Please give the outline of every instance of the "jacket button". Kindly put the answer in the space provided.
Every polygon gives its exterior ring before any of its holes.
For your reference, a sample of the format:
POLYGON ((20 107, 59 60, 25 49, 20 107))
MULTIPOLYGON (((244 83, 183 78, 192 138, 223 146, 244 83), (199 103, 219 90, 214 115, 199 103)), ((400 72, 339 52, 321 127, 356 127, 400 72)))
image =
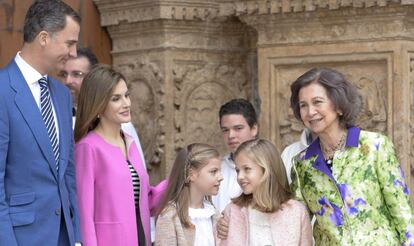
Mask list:
POLYGON ((56 209, 55 212, 55 214, 59 216, 61 213, 61 209, 56 209))

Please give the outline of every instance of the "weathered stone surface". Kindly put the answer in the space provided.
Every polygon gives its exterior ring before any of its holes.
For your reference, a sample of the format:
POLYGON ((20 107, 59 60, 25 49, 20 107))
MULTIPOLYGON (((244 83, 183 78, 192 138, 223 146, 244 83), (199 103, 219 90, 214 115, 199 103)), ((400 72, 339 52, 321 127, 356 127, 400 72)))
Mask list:
POLYGON ((187 1, 182 3, 175 1, 95 1, 102 14, 102 23, 107 27, 113 41, 113 63, 125 74, 131 85, 131 92, 133 120, 141 139, 152 181, 158 181, 168 174, 175 158, 176 151, 186 144, 197 142, 204 142, 214 145, 222 152, 226 152, 221 136, 218 121, 218 111, 221 104, 235 97, 253 98, 257 91, 253 83, 256 79, 256 51, 250 47, 257 43, 256 32, 236 19, 230 20, 217 16, 219 5, 214 1, 187 1))
POLYGON ((241 20, 258 31, 258 85, 260 98, 262 102, 261 134, 273 140, 279 147, 283 147, 297 139, 302 128, 302 124, 295 120, 291 110, 286 110, 290 95, 289 86, 297 77, 310 68, 323 66, 337 69, 345 74, 351 82, 355 83, 363 96, 364 110, 357 124, 364 129, 381 132, 388 135, 394 142, 398 157, 406 174, 407 182, 413 187, 411 172, 412 154, 412 135, 408 134, 412 125, 412 83, 410 79, 410 59, 414 46, 414 35, 412 23, 414 6, 404 6, 394 3, 383 7, 337 9, 339 10, 318 10, 302 13, 250 15, 239 16, 241 20))
POLYGON ((245 73, 245 68, 228 64, 211 64, 203 63, 199 64, 187 61, 176 61, 173 72, 175 89, 174 96, 174 105, 176 106, 175 117, 175 126, 178 134, 176 136, 176 150, 186 144, 197 142, 206 142, 212 144, 224 153, 226 148, 223 143, 219 126, 218 115, 218 111, 221 105, 232 98, 241 97, 246 98, 247 94, 249 90, 245 73))
POLYGON ((228 0, 222 2, 220 6, 220 14, 224 16, 233 15, 241 16, 246 15, 256 15, 289 13, 312 12, 327 10, 350 9, 348 8, 357 9, 362 8, 383 7, 395 4, 397 1, 399 5, 414 5, 414 0, 408 0, 396 1, 392 0, 228 0))
POLYGON ((164 94, 163 87, 164 80, 159 67, 156 63, 145 60, 128 61, 121 63, 115 65, 127 78, 131 95, 132 107, 132 121, 137 130, 147 162, 148 169, 153 172, 160 169, 161 164, 164 153, 164 141, 165 133, 161 127, 164 123, 164 107, 162 99, 164 94))
POLYGON ((107 26, 113 41, 114 64, 122 69, 130 81, 134 106, 134 122, 140 133, 153 180, 159 180, 169 172, 177 150, 185 144, 197 141, 208 142, 225 152, 218 125, 217 110, 222 103, 234 97, 248 97, 260 110, 260 136, 271 139, 280 149, 297 140, 303 125, 294 118, 289 105, 290 91, 289 86, 297 77, 310 68, 318 66, 332 67, 344 73, 357 86, 364 98, 364 109, 358 125, 365 129, 385 133, 392 139, 409 184, 413 189, 414 133, 414 1, 410 0, 232 0, 141 1, 123 0, 94 0, 101 12, 102 24, 107 26))

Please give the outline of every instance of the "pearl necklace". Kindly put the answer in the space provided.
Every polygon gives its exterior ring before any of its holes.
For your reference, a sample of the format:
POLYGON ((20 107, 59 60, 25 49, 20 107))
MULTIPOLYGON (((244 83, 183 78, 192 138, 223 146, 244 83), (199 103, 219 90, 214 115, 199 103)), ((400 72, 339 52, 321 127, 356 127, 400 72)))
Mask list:
POLYGON ((345 132, 341 137, 341 138, 338 143, 334 146, 333 147, 327 146, 324 145, 322 141, 320 141, 320 146, 325 159, 328 160, 332 160, 334 155, 336 151, 343 149, 345 146, 345 142, 347 133, 345 132))

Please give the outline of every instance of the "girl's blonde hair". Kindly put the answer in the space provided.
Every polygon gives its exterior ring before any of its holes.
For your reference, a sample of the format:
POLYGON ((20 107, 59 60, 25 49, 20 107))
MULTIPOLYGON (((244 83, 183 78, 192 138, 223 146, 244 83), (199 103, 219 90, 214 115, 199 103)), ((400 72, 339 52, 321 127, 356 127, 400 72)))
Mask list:
POLYGON ((270 141, 262 139, 254 139, 245 142, 239 146, 234 155, 235 158, 242 153, 247 155, 247 157, 261 167, 263 171, 263 175, 257 188, 252 194, 247 195, 243 193, 238 197, 231 200, 235 203, 235 204, 242 207, 252 205, 256 209, 263 212, 274 212, 280 209, 282 204, 289 200, 292 196, 287 177, 286 171, 280 156, 280 153, 274 145, 270 141))
MULTIPOLYGON (((173 166, 168 181, 169 179, 167 190, 164 198, 158 210, 162 213, 165 208, 172 204, 176 206, 177 212, 181 223, 184 227, 188 228, 193 226, 190 220, 188 213, 190 198, 189 176, 190 170, 198 171, 207 164, 211 159, 220 157, 219 152, 213 147, 207 144, 198 143, 194 143, 182 148, 178 153, 173 166)), ((211 203, 211 196, 207 198, 211 203)))
POLYGON ((78 98, 74 136, 76 142, 80 141, 88 132, 96 128, 100 121, 99 114, 102 114, 105 110, 112 95, 112 92, 118 83, 122 80, 126 81, 124 76, 120 73, 107 65, 97 64, 87 74, 83 80, 78 98))

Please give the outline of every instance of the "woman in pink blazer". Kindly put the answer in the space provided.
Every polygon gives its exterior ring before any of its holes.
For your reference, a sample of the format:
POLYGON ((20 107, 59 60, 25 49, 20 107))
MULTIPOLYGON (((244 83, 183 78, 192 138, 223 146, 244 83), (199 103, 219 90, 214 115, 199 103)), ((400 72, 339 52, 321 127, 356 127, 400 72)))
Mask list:
POLYGON ((154 187, 149 186, 149 177, 143 165, 143 159, 131 137, 123 133, 121 129, 121 124, 130 121, 130 102, 128 89, 124 78, 121 74, 106 66, 98 65, 89 72, 83 81, 78 100, 77 120, 75 127, 75 153, 77 185, 83 246, 107 245, 132 246, 151 246, 150 229, 150 215, 158 209, 154 206, 159 203, 166 186, 165 181, 154 187))

